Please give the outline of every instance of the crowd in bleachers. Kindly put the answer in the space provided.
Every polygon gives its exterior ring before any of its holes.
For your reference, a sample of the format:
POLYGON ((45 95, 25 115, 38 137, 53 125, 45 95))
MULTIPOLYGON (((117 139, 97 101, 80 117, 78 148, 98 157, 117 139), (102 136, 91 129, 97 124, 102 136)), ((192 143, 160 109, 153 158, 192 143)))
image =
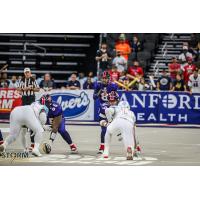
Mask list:
MULTIPOLYGON (((106 70, 110 73, 110 80, 115 82, 119 85, 120 89, 127 90, 147 90, 170 91, 191 91, 192 84, 190 80, 190 76, 195 78, 194 79, 193 83, 199 81, 200 67, 200 38, 198 38, 198 35, 193 34, 190 43, 184 42, 182 48, 182 53, 177 57, 172 57, 171 61, 168 65, 168 69, 163 70, 158 79, 154 77, 154 74, 148 75, 146 73, 148 63, 154 55, 159 38, 155 39, 155 34, 147 36, 147 37, 151 38, 150 41, 144 39, 140 41, 137 35, 132 34, 132 39, 129 35, 129 39, 126 38, 127 34, 119 34, 119 38, 104 40, 101 46, 100 50, 97 51, 96 59, 99 63, 99 69, 100 73, 106 70)), ((107 35, 107 39, 112 36, 107 35)), ((200 87, 200 81, 198 86, 196 83, 197 87, 200 87)))
MULTIPOLYGON (((102 43, 99 50, 97 51, 95 59, 99 65, 98 72, 99 70, 99 77, 95 77, 92 71, 85 75, 85 73, 73 74, 63 83, 61 87, 57 86, 56 82, 53 78, 50 73, 46 73, 43 77, 36 77, 35 73, 32 75, 36 80, 41 88, 45 91, 49 91, 52 89, 66 89, 70 90, 81 89, 94 89, 94 83, 100 78, 102 73, 105 71, 109 72, 110 81, 114 82, 119 85, 119 89, 130 91, 131 90, 137 90, 141 91, 146 90, 171 91, 191 91, 192 84, 190 78, 191 76, 194 80, 193 83, 198 82, 200 71, 200 39, 198 34, 192 34, 190 43, 184 42, 182 48, 182 53, 177 57, 172 57, 167 69, 162 71, 158 79, 154 77, 154 73, 147 75, 147 67, 153 57, 156 50, 156 46, 159 41, 159 34, 148 34, 144 37, 136 34, 107 34, 105 38, 103 38, 102 43)), ((8 78, 5 70, 0 75, 0 88, 16 88, 19 81, 21 80, 22 76, 13 76, 8 78)), ((200 87, 198 83, 196 87, 200 87)))

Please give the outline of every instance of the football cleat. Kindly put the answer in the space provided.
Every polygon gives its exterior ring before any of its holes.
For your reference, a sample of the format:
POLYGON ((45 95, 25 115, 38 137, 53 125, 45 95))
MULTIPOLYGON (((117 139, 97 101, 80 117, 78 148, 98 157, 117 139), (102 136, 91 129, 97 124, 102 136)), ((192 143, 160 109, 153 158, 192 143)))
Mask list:
POLYGON ((136 147, 136 150, 141 153, 141 146, 140 148, 139 143, 136 147))
POLYGON ((128 147, 127 150, 127 160, 133 160, 133 152, 131 147, 128 147))
POLYGON ((75 144, 72 144, 70 145, 71 153, 78 153, 77 146, 75 144))
POLYGON ((104 153, 103 158, 107 159, 109 156, 105 154, 104 153))
POLYGON ((109 153, 108 149, 105 148, 103 153, 102 157, 106 159, 109 157, 109 153))
POLYGON ((33 155, 37 157, 41 157, 42 155, 39 150, 40 149, 33 148, 32 152, 32 156, 33 155))
POLYGON ((35 145, 34 146, 33 142, 29 148, 29 152, 33 152, 31 151, 33 150, 35 145))
POLYGON ((99 148, 98 154, 103 154, 105 146, 103 145, 105 144, 101 144, 99 148))

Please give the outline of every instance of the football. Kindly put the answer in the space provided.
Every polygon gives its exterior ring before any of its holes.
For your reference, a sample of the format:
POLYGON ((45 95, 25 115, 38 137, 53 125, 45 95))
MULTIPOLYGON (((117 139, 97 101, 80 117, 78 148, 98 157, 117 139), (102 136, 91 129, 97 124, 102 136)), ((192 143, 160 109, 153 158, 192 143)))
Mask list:
POLYGON ((42 145, 42 149, 44 153, 49 154, 51 151, 51 145, 47 143, 43 143, 42 145))

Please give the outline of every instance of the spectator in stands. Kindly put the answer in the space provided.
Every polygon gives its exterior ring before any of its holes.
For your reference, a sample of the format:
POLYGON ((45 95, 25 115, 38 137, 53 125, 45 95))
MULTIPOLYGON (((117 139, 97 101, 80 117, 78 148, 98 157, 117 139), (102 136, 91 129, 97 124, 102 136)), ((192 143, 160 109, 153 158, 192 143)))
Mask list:
POLYGON ((19 77, 18 75, 17 81, 20 82, 22 78, 21 74, 19 77))
POLYGON ((120 51, 118 49, 116 52, 116 56, 113 60, 112 64, 116 66, 118 71, 121 72, 125 71, 126 69, 127 71, 127 60, 122 56, 120 51))
POLYGON ((109 61, 111 61, 112 57, 110 53, 107 48, 107 44, 106 43, 102 43, 101 45, 101 49, 97 51, 96 57, 96 61, 99 62, 100 62, 100 70, 103 71, 107 70, 109 65, 109 61))
POLYGON ((1 74, 0 85, 1 88, 8 88, 9 84, 9 80, 7 78, 7 73, 5 72, 1 74))
POLYGON ((198 42, 198 38, 197 40, 196 34, 192 33, 191 36, 191 40, 189 42, 189 46, 193 49, 194 47, 195 49, 198 42))
POLYGON ((200 67, 200 42, 198 42, 196 47, 194 49, 195 58, 195 62, 199 69, 200 67))
POLYGON ((80 83, 81 89, 83 89, 83 84, 87 81, 87 77, 84 76, 86 75, 82 72, 80 72, 79 75, 78 79, 77 79, 80 83))
POLYGON ((92 78, 90 77, 88 77, 86 81, 85 81, 83 85, 83 89, 94 89, 94 83, 92 82, 92 78))
POLYGON ((187 63, 183 68, 183 75, 185 84, 188 85, 189 77, 193 72, 196 68, 196 67, 193 63, 193 59, 190 57, 187 58, 187 63))
POLYGON ((160 91, 167 91, 171 90, 172 86, 171 78, 168 76, 166 70, 163 70, 162 73, 161 77, 158 79, 157 84, 157 90, 160 91))
POLYGON ((111 82, 118 81, 120 77, 120 72, 118 70, 117 66, 113 65, 111 70, 109 72, 110 76, 110 80, 113 81, 111 82))
POLYGON ((51 77, 52 76, 48 73, 47 72, 44 76, 44 81, 43 79, 40 83, 40 88, 41 88, 45 91, 49 91, 55 88, 55 84, 51 77))
MULTIPOLYGON (((124 85, 128 88, 122 87, 119 89, 127 91, 129 90, 128 87, 128 86, 130 82, 128 77, 124 77, 123 79, 123 83, 122 81, 123 85, 124 85)), ((132 89, 131 87, 130 90, 132 89)))
POLYGON ((144 77, 141 77, 139 80, 139 81, 137 85, 138 92, 139 91, 143 91, 149 89, 150 86, 146 83, 144 77))
POLYGON ((123 81, 126 76, 127 72, 126 71, 122 71, 124 72, 120 73, 119 81, 122 82, 123 82, 123 81))
POLYGON ((176 75, 180 72, 181 68, 181 66, 178 62, 177 64, 177 58, 175 57, 173 57, 171 63, 167 66, 169 67, 170 77, 173 83, 174 80, 176 80, 176 75))
POLYGON ((9 88, 17 88, 18 86, 18 84, 17 77, 13 75, 11 79, 9 84, 9 88))
POLYGON ((132 51, 136 53, 142 50, 142 46, 140 41, 139 40, 137 36, 133 36, 133 41, 131 43, 131 47, 132 51))
POLYGON ((91 70, 91 72, 89 72, 88 77, 90 77, 93 83, 97 81, 98 80, 97 76, 94 76, 94 74, 91 70))
POLYGON ((122 56, 127 60, 128 60, 128 57, 131 52, 131 50, 130 46, 128 42, 126 42, 125 34, 121 34, 119 37, 119 42, 116 43, 115 47, 116 51, 120 51, 122 56))
POLYGON ((198 74, 198 69, 196 69, 194 70, 192 75, 190 75, 188 83, 189 89, 191 94, 194 93, 200 93, 200 74, 198 74))
POLYGON ((188 45, 186 43, 185 45, 184 43, 182 52, 179 56, 178 59, 179 61, 182 65, 183 68, 187 62, 187 58, 189 57, 192 58, 193 57, 192 53, 190 53, 188 49, 188 45))
POLYGON ((183 79, 182 78, 181 74, 179 73, 177 73, 176 78, 173 83, 172 91, 187 91, 187 89, 183 79))
POLYGON ((145 76, 144 75, 144 74, 143 70, 141 66, 139 66, 139 62, 137 60, 133 59, 132 61, 133 65, 128 68, 128 73, 133 76, 135 76, 135 77, 139 75, 141 77, 145 76))
POLYGON ((81 85, 80 87, 80 83, 77 79, 77 75, 76 74, 72 74, 70 78, 71 79, 67 84, 67 86, 66 86, 68 90, 76 90, 80 89, 81 85))

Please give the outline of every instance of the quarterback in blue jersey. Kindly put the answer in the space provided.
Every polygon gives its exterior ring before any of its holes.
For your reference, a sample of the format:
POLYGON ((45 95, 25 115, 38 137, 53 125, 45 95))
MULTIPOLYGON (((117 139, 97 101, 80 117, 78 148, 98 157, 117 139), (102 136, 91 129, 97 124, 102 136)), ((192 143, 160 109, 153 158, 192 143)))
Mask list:
POLYGON ((104 149, 104 144, 105 140, 104 139, 106 131, 106 127, 104 126, 102 126, 101 122, 104 120, 106 120, 105 111, 105 109, 109 106, 108 101, 108 94, 112 92, 113 91, 117 91, 118 87, 117 84, 113 83, 109 81, 109 74, 108 72, 104 72, 102 77, 102 81, 98 82, 97 81, 94 85, 94 97, 93 95, 94 100, 99 100, 100 106, 98 113, 99 115, 99 121, 101 128, 101 142, 98 153, 103 153, 104 149))

